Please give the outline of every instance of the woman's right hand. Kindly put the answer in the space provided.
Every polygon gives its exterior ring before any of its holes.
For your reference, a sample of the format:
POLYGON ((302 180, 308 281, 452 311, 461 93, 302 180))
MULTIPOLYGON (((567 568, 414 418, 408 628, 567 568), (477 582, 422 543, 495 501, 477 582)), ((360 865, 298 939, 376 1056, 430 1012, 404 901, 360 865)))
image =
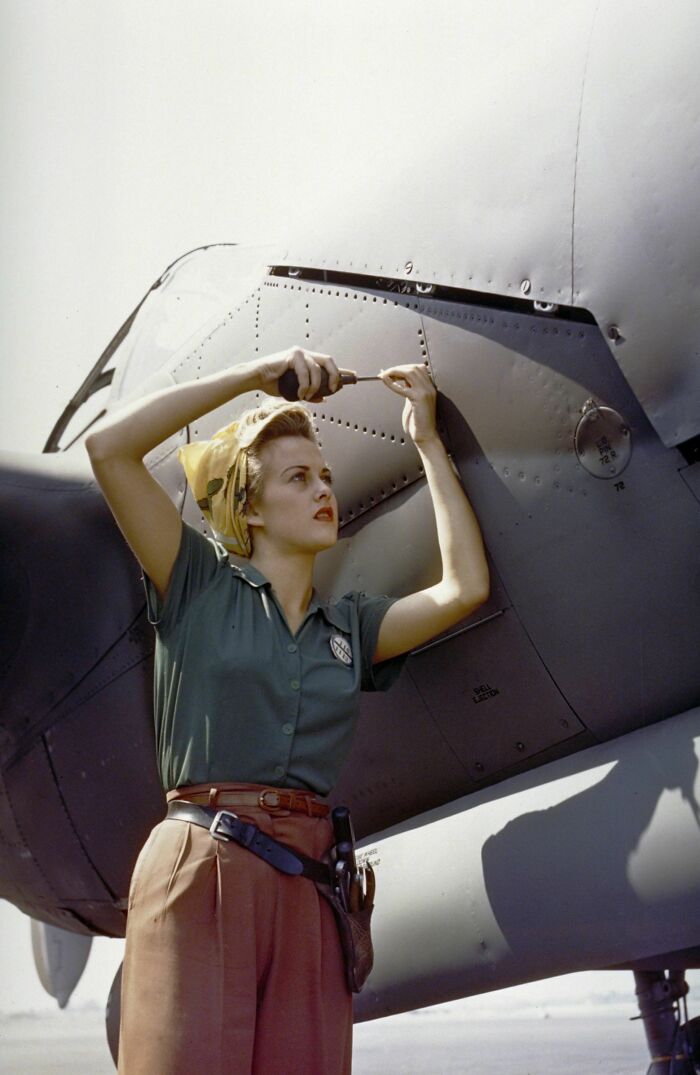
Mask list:
POLYGON ((322 371, 326 371, 328 378, 328 394, 333 394, 340 386, 340 373, 331 355, 308 351, 296 345, 286 350, 250 362, 250 369, 259 389, 273 396, 281 396, 278 383, 281 376, 288 370, 293 369, 299 382, 298 396, 299 400, 316 401, 323 398, 321 390, 322 371))

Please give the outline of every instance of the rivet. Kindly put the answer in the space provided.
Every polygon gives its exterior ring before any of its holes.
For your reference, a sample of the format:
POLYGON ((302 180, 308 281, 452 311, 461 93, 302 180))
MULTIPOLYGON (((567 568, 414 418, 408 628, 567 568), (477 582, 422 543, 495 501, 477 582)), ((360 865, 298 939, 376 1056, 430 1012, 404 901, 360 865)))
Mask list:
POLYGON ((405 264, 404 269, 404 273, 408 275, 413 271, 413 262, 409 260, 405 264))
POLYGON ((484 770, 484 765, 480 762, 476 762, 475 764, 475 768, 477 772, 483 772, 484 770))
POLYGON ((521 283, 520 288, 521 292, 525 295, 529 294, 531 287, 531 281, 528 279, 524 279, 521 283))
POLYGON ((623 337, 621 332, 618 326, 614 324, 608 325, 607 334, 609 339, 614 342, 618 343, 623 341, 623 337))
POLYGON ((524 751, 525 749, 525 744, 522 742, 518 741, 516 744, 516 749, 520 752, 524 751))

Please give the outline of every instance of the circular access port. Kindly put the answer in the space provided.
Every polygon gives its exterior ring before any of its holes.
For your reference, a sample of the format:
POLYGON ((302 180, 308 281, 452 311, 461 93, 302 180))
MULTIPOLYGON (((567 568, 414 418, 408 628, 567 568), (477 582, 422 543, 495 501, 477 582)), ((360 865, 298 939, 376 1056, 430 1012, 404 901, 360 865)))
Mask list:
POLYGON ((632 443, 631 432, 620 414, 610 407, 600 405, 590 399, 585 405, 574 435, 574 444, 577 457, 582 466, 595 478, 610 479, 619 476, 626 468, 630 460, 632 452, 632 443))

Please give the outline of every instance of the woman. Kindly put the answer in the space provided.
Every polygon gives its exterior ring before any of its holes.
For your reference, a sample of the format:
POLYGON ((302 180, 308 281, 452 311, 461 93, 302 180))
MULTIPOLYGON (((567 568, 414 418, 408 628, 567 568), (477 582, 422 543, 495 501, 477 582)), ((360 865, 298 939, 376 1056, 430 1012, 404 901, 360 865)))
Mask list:
MULTIPOLYGON (((333 843, 327 805, 319 797, 329 793, 349 747, 362 689, 386 688, 397 673, 397 658, 462 619, 487 598, 488 573, 479 527, 435 429, 435 391, 424 366, 396 367, 381 374, 384 385, 405 399, 403 423, 420 454, 433 501, 443 567, 440 583, 396 601, 350 593, 333 606, 318 601, 311 582, 315 556, 337 541, 338 511, 330 474, 302 404, 259 409, 221 432, 207 445, 192 445, 181 452, 191 489, 219 541, 243 559, 230 565, 223 548, 182 523, 174 504, 144 466, 144 454, 192 421, 247 391, 278 395, 278 379, 290 368, 297 374, 300 400, 318 400, 324 374, 331 394, 340 388, 340 373, 330 356, 295 348, 154 394, 107 420, 86 438, 93 469, 117 522, 144 570, 150 617, 156 628, 156 742, 161 776, 168 800, 229 810, 281 843, 319 860, 333 843)), ((214 839, 203 825, 185 822, 180 814, 156 825, 140 855, 131 882, 123 985, 119 1069, 122 1075, 244 1075, 334 1075, 350 1071, 352 1011, 333 912, 309 879, 285 875, 237 843, 214 839)))

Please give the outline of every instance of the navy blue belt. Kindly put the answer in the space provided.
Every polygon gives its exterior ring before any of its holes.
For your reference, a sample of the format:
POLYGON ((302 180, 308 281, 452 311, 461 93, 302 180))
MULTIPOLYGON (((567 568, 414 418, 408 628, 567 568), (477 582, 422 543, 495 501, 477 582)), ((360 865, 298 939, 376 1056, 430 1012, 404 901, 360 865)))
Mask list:
POLYGON ((331 886, 332 882, 332 867, 308 856, 266 835, 255 824, 243 821, 232 811, 204 806, 181 800, 173 800, 168 805, 167 818, 181 820, 206 828, 215 839, 234 842, 245 848, 283 873, 293 876, 304 876, 318 883, 331 886))

